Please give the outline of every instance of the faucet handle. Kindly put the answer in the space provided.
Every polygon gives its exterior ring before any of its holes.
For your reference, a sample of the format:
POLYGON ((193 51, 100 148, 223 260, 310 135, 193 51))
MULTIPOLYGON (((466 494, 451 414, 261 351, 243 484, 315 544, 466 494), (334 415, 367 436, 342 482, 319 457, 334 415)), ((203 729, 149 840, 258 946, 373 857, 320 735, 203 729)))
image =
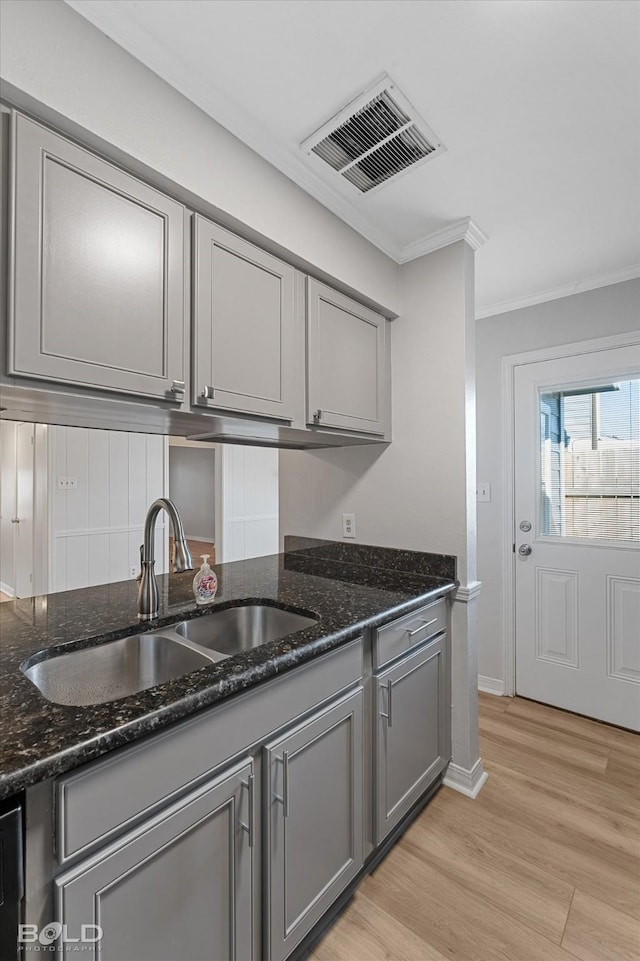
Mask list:
POLYGON ((141 544, 139 549, 140 559, 140 568, 136 580, 140 581, 142 577, 142 567, 144 556, 144 546, 145 545, 141 544))

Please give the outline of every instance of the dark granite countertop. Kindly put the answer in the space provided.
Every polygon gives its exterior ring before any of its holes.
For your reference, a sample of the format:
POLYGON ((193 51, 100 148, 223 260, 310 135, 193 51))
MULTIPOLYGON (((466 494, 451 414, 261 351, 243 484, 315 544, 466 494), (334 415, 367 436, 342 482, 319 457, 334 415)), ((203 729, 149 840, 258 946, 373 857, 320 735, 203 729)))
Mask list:
POLYGON ((133 580, 0 604, 0 799, 42 780, 75 767, 288 670, 359 635, 365 627, 376 626, 455 589, 455 559, 445 556, 287 538, 287 553, 216 566, 220 585, 214 606, 196 608, 191 589, 193 572, 159 577, 160 609, 159 620, 141 627, 136 617, 136 584, 133 580), (45 650, 49 656, 171 624, 192 616, 208 616, 218 608, 261 601, 318 617, 317 625, 226 659, 146 691, 92 707, 70 707, 48 702, 20 670, 21 663, 45 650))

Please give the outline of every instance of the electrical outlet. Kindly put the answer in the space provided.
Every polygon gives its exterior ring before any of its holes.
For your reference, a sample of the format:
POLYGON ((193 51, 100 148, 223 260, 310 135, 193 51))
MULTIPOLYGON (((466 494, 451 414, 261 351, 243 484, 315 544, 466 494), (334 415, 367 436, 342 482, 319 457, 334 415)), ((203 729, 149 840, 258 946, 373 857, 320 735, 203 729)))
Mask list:
POLYGON ((490 482, 478 482, 477 485, 476 492, 477 502, 491 502, 491 486, 490 482))
POLYGON ((342 520, 343 538, 356 538, 355 514, 345 514, 342 515, 342 520))
POLYGON ((131 565, 130 570, 130 578, 136 578, 138 573, 137 568, 135 565, 131 565))
POLYGON ((67 491, 78 490, 78 479, 74 476, 58 476, 57 481, 57 489, 67 491))

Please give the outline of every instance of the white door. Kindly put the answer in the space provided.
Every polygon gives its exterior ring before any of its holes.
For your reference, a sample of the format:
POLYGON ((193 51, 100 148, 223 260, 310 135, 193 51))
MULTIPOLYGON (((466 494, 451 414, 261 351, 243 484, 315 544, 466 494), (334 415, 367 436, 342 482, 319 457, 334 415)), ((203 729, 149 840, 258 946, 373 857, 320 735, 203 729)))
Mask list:
MULTIPOLYGON (((33 573, 34 489, 34 473, 35 451, 34 445, 35 431, 34 425, 29 423, 21 423, 17 425, 16 438, 16 528, 17 532, 15 544, 15 592, 17 597, 21 598, 33 596, 33 573)), ((47 550, 46 544, 41 548, 47 550)))
POLYGON ((629 346, 518 366, 515 370, 515 501, 516 691, 519 695, 640 731, 640 346, 629 346))

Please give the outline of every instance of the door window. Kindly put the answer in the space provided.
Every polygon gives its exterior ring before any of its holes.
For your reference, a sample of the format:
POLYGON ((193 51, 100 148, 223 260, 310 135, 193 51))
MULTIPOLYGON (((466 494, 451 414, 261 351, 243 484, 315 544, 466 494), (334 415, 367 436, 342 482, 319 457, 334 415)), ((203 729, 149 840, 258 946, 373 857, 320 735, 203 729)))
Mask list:
POLYGON ((640 378, 607 385, 541 392, 539 396, 540 428, 540 489, 538 529, 542 536, 640 542, 640 378))

